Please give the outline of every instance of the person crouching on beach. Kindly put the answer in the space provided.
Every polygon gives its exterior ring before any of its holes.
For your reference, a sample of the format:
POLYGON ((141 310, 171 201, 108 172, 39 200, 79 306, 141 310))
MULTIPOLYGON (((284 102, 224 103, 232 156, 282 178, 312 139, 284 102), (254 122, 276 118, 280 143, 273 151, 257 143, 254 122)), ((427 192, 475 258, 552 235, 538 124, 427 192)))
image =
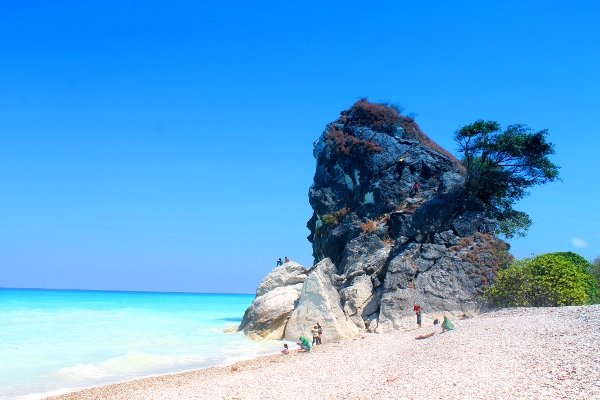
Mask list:
POLYGON ((286 355, 289 354, 289 349, 287 344, 284 344, 284 347, 282 351, 281 350, 282 354, 286 355))
POLYGON ((307 352, 311 350, 311 345, 309 341, 304 336, 300 336, 299 338, 299 342, 297 344, 300 346, 300 350, 306 351, 307 352))

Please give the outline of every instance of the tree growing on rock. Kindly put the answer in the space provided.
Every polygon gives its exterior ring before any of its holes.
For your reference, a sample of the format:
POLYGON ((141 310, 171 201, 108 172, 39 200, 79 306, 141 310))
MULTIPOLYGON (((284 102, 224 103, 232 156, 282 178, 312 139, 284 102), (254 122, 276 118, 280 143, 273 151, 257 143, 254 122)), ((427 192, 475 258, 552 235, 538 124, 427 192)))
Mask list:
POLYGON ((467 170, 465 185, 467 190, 476 196, 489 206, 493 217, 498 221, 497 232, 507 237, 524 236, 532 221, 526 213, 513 209, 513 204, 524 197, 529 187, 558 180, 558 167, 550 161, 549 156, 554 154, 554 145, 546 140, 547 130, 534 132, 524 124, 509 125, 503 132, 498 122, 478 120, 459 129, 454 136, 464 157, 463 162, 467 170))

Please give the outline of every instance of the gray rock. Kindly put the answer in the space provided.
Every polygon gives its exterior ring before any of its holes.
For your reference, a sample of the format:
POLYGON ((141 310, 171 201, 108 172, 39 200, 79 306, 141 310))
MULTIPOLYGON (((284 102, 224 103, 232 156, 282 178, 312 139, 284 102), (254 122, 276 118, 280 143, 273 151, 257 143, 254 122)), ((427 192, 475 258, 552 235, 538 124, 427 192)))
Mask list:
POLYGON ((328 341, 342 338, 356 337, 360 332, 354 322, 345 315, 341 307, 339 294, 332 284, 330 276, 335 272, 335 266, 328 258, 318 264, 309 273, 303 285, 298 303, 285 327, 285 340, 296 340, 302 335, 309 337, 312 326, 318 321, 323 328, 324 334, 328 341))
POLYGON ((440 244, 444 245, 451 246, 457 245, 459 241, 459 237, 455 235, 454 235, 452 230, 448 230, 446 231, 434 234, 434 241, 436 244, 440 244))
POLYGON ((420 257, 427 260, 437 260, 441 258, 446 252, 445 246, 436 244, 424 244, 421 248, 421 252, 420 257))
POLYGON ((391 250, 391 246, 386 246, 378 236, 374 234, 367 234, 351 240, 346 244, 340 264, 339 268, 341 272, 347 275, 357 271, 371 274, 380 270, 388 257, 391 250))
POLYGON ((275 268, 265 277, 259 285, 256 291, 256 296, 258 297, 278 287, 290 285, 295 285, 299 283, 303 283, 307 272, 303 266, 293 261, 289 261, 281 266, 275 268))
POLYGON ((344 312, 347 316, 353 316, 351 315, 361 314, 364 307, 373 295, 373 286, 370 276, 362 275, 353 279, 350 286, 343 289, 339 292, 344 312))
POLYGON ((285 328, 288 321, 300 296, 301 290, 303 284, 299 283, 295 285, 277 287, 256 298, 246 312, 238 330, 243 330, 246 335, 255 340, 266 339, 283 339, 285 328))
POLYGON ((243 331, 250 337, 256 340, 263 339, 281 339, 288 319, 293 311, 301 290, 307 272, 303 266, 295 262, 291 261, 273 269, 263 280, 259 285, 256 292, 256 297, 246 312, 238 329, 243 331))
POLYGON ((440 188, 442 192, 453 192, 460 189, 464 185, 465 179, 461 174, 454 172, 449 171, 445 172, 441 175, 440 182, 440 188))

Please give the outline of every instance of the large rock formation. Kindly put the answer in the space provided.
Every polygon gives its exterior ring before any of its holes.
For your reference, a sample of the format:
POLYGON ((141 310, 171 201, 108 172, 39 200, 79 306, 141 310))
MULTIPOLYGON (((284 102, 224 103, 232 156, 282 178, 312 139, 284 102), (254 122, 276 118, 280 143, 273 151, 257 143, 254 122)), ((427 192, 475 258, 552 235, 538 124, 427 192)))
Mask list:
POLYGON ((325 331, 337 337, 353 336, 362 331, 378 331, 399 328, 412 313, 412 304, 417 301, 427 312, 472 313, 477 307, 477 297, 485 287, 494 281, 498 269, 507 259, 508 245, 493 236, 495 221, 489 218, 487 206, 464 189, 464 168, 460 162, 425 136, 414 122, 393 108, 361 100, 328 126, 313 146, 317 165, 314 182, 309 191, 309 200, 314 212, 308 224, 315 262, 319 264, 308 272, 298 293, 287 307, 265 306, 271 294, 260 287, 256 300, 246 314, 241 328, 250 335, 296 339, 300 332, 306 333, 314 322, 326 323, 325 331), (268 329, 261 312, 262 308, 268 309, 266 320, 277 321, 268 329), (275 307, 286 311, 278 319, 270 315, 275 307), (420 187, 416 190, 412 187, 415 181, 420 187))

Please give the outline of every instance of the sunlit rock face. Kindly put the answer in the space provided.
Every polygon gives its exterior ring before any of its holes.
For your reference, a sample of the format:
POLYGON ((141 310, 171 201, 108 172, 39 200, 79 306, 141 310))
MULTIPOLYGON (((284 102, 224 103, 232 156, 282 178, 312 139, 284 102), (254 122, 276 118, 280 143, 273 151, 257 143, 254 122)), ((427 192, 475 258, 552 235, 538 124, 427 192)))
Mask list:
MULTIPOLYGON (((464 168, 459 161, 428 138, 411 119, 403 116, 394 108, 361 100, 326 127, 314 146, 313 152, 317 162, 314 181, 309 191, 309 201, 314 213, 308 222, 315 263, 320 266, 308 271, 302 284, 289 285, 289 304, 281 309, 281 316, 266 318, 275 321, 272 336, 293 338, 300 333, 307 334, 315 322, 325 323, 333 337, 350 337, 365 331, 380 331, 402 328, 407 318, 411 317, 413 303, 419 303, 426 313, 444 312, 469 314, 477 310, 477 299, 485 287, 494 282, 498 270, 508 259, 508 245, 491 234, 495 225, 483 203, 464 190, 464 168)), ((244 331, 252 335, 253 318, 261 320, 256 310, 245 316, 244 331)), ((259 287, 261 293, 257 300, 269 293, 259 287)), ((282 285, 272 285, 276 291, 282 285)))

